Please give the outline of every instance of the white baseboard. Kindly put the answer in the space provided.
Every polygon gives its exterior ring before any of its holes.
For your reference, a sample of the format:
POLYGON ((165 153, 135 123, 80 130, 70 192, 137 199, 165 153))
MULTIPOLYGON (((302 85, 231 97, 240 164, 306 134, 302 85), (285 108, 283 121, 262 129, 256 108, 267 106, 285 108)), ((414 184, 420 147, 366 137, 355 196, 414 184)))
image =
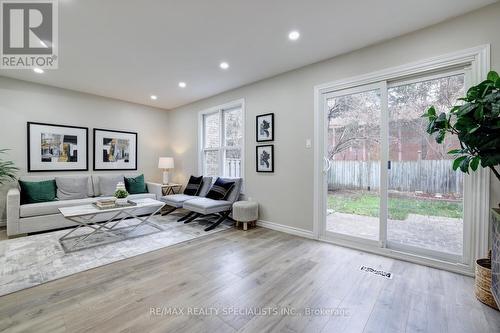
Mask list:
POLYGON ((286 233, 306 238, 314 239, 312 231, 307 230, 300 228, 293 227, 262 220, 258 220, 256 225, 266 228, 286 233))

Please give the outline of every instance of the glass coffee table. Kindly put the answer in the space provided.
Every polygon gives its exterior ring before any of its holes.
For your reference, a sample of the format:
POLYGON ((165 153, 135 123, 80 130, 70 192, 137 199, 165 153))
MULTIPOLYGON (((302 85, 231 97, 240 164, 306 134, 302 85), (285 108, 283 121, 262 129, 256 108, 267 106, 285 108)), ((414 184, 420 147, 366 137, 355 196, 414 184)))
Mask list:
POLYGON ((109 244, 109 243, 142 236, 144 235, 134 236, 133 232, 138 228, 142 226, 147 225, 153 228, 158 232, 163 231, 161 227, 153 223, 149 222, 150 218, 161 210, 165 203, 151 198, 130 200, 131 204, 122 206, 118 205, 112 208, 99 208, 93 204, 59 208, 60 213, 68 220, 77 224, 74 228, 59 238, 59 241, 65 252, 72 252, 86 248, 77 248, 81 243, 97 236, 106 236, 112 240, 98 245, 109 244), (136 215, 138 211, 145 208, 149 208, 154 209, 152 213, 140 217, 136 215), (132 218, 139 221, 139 223, 120 227, 127 218, 132 218), (97 222, 98 218, 103 214, 111 215, 102 222, 97 222), (87 228, 91 232, 77 233, 83 228, 87 228), (72 241, 72 245, 68 247, 65 242, 72 241))

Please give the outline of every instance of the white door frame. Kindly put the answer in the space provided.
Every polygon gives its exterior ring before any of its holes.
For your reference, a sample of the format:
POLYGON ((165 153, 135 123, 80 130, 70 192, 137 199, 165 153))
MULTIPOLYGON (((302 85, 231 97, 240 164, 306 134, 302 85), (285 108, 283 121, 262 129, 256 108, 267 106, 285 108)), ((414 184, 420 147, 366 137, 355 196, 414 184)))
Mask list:
MULTIPOLYGON (((324 108, 324 94, 335 91, 347 89, 370 84, 392 81, 454 67, 463 66, 470 70, 468 86, 478 83, 485 79, 490 67, 490 45, 480 46, 433 58, 350 78, 318 85, 314 87, 314 138, 316 143, 314 147, 314 217, 313 234, 316 239, 326 241, 375 253, 473 276, 474 268, 474 259, 483 256, 487 253, 488 245, 489 203, 489 169, 482 169, 464 178, 464 233, 468 234, 468 239, 464 239, 465 256, 462 263, 453 263, 430 258, 417 254, 410 254, 394 249, 386 248, 384 231, 381 235, 380 244, 375 246, 370 242, 362 240, 355 241, 338 238, 333 239, 324 233, 326 218, 326 188, 325 173, 322 161, 326 151, 324 108)), ((388 157, 388 151, 381 151, 381 163, 387 163, 388 157)), ((382 93, 387 93, 387 89, 382 89, 382 93)), ((381 228, 386 229, 381 220, 381 228)), ((381 112, 387 117, 387 112, 381 112)))

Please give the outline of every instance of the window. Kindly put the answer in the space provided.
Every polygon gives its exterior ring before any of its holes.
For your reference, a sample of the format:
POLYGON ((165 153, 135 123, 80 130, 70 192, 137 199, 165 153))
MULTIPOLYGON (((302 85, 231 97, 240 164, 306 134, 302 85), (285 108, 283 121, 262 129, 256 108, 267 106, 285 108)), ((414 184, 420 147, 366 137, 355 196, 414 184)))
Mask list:
POLYGON ((244 115, 244 106, 243 99, 201 112, 199 121, 200 131, 200 150, 199 154, 200 158, 199 169, 202 174, 206 176, 219 177, 243 177, 243 167, 244 115))

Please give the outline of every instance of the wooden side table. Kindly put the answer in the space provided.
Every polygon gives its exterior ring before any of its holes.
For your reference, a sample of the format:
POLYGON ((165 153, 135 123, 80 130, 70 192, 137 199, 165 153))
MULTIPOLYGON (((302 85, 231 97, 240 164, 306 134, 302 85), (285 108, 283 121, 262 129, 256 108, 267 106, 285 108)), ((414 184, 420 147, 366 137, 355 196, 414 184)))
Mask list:
POLYGON ((161 187, 162 188, 162 192, 164 196, 172 194, 179 194, 181 190, 182 186, 182 184, 179 184, 172 183, 168 184, 162 184, 161 187))

